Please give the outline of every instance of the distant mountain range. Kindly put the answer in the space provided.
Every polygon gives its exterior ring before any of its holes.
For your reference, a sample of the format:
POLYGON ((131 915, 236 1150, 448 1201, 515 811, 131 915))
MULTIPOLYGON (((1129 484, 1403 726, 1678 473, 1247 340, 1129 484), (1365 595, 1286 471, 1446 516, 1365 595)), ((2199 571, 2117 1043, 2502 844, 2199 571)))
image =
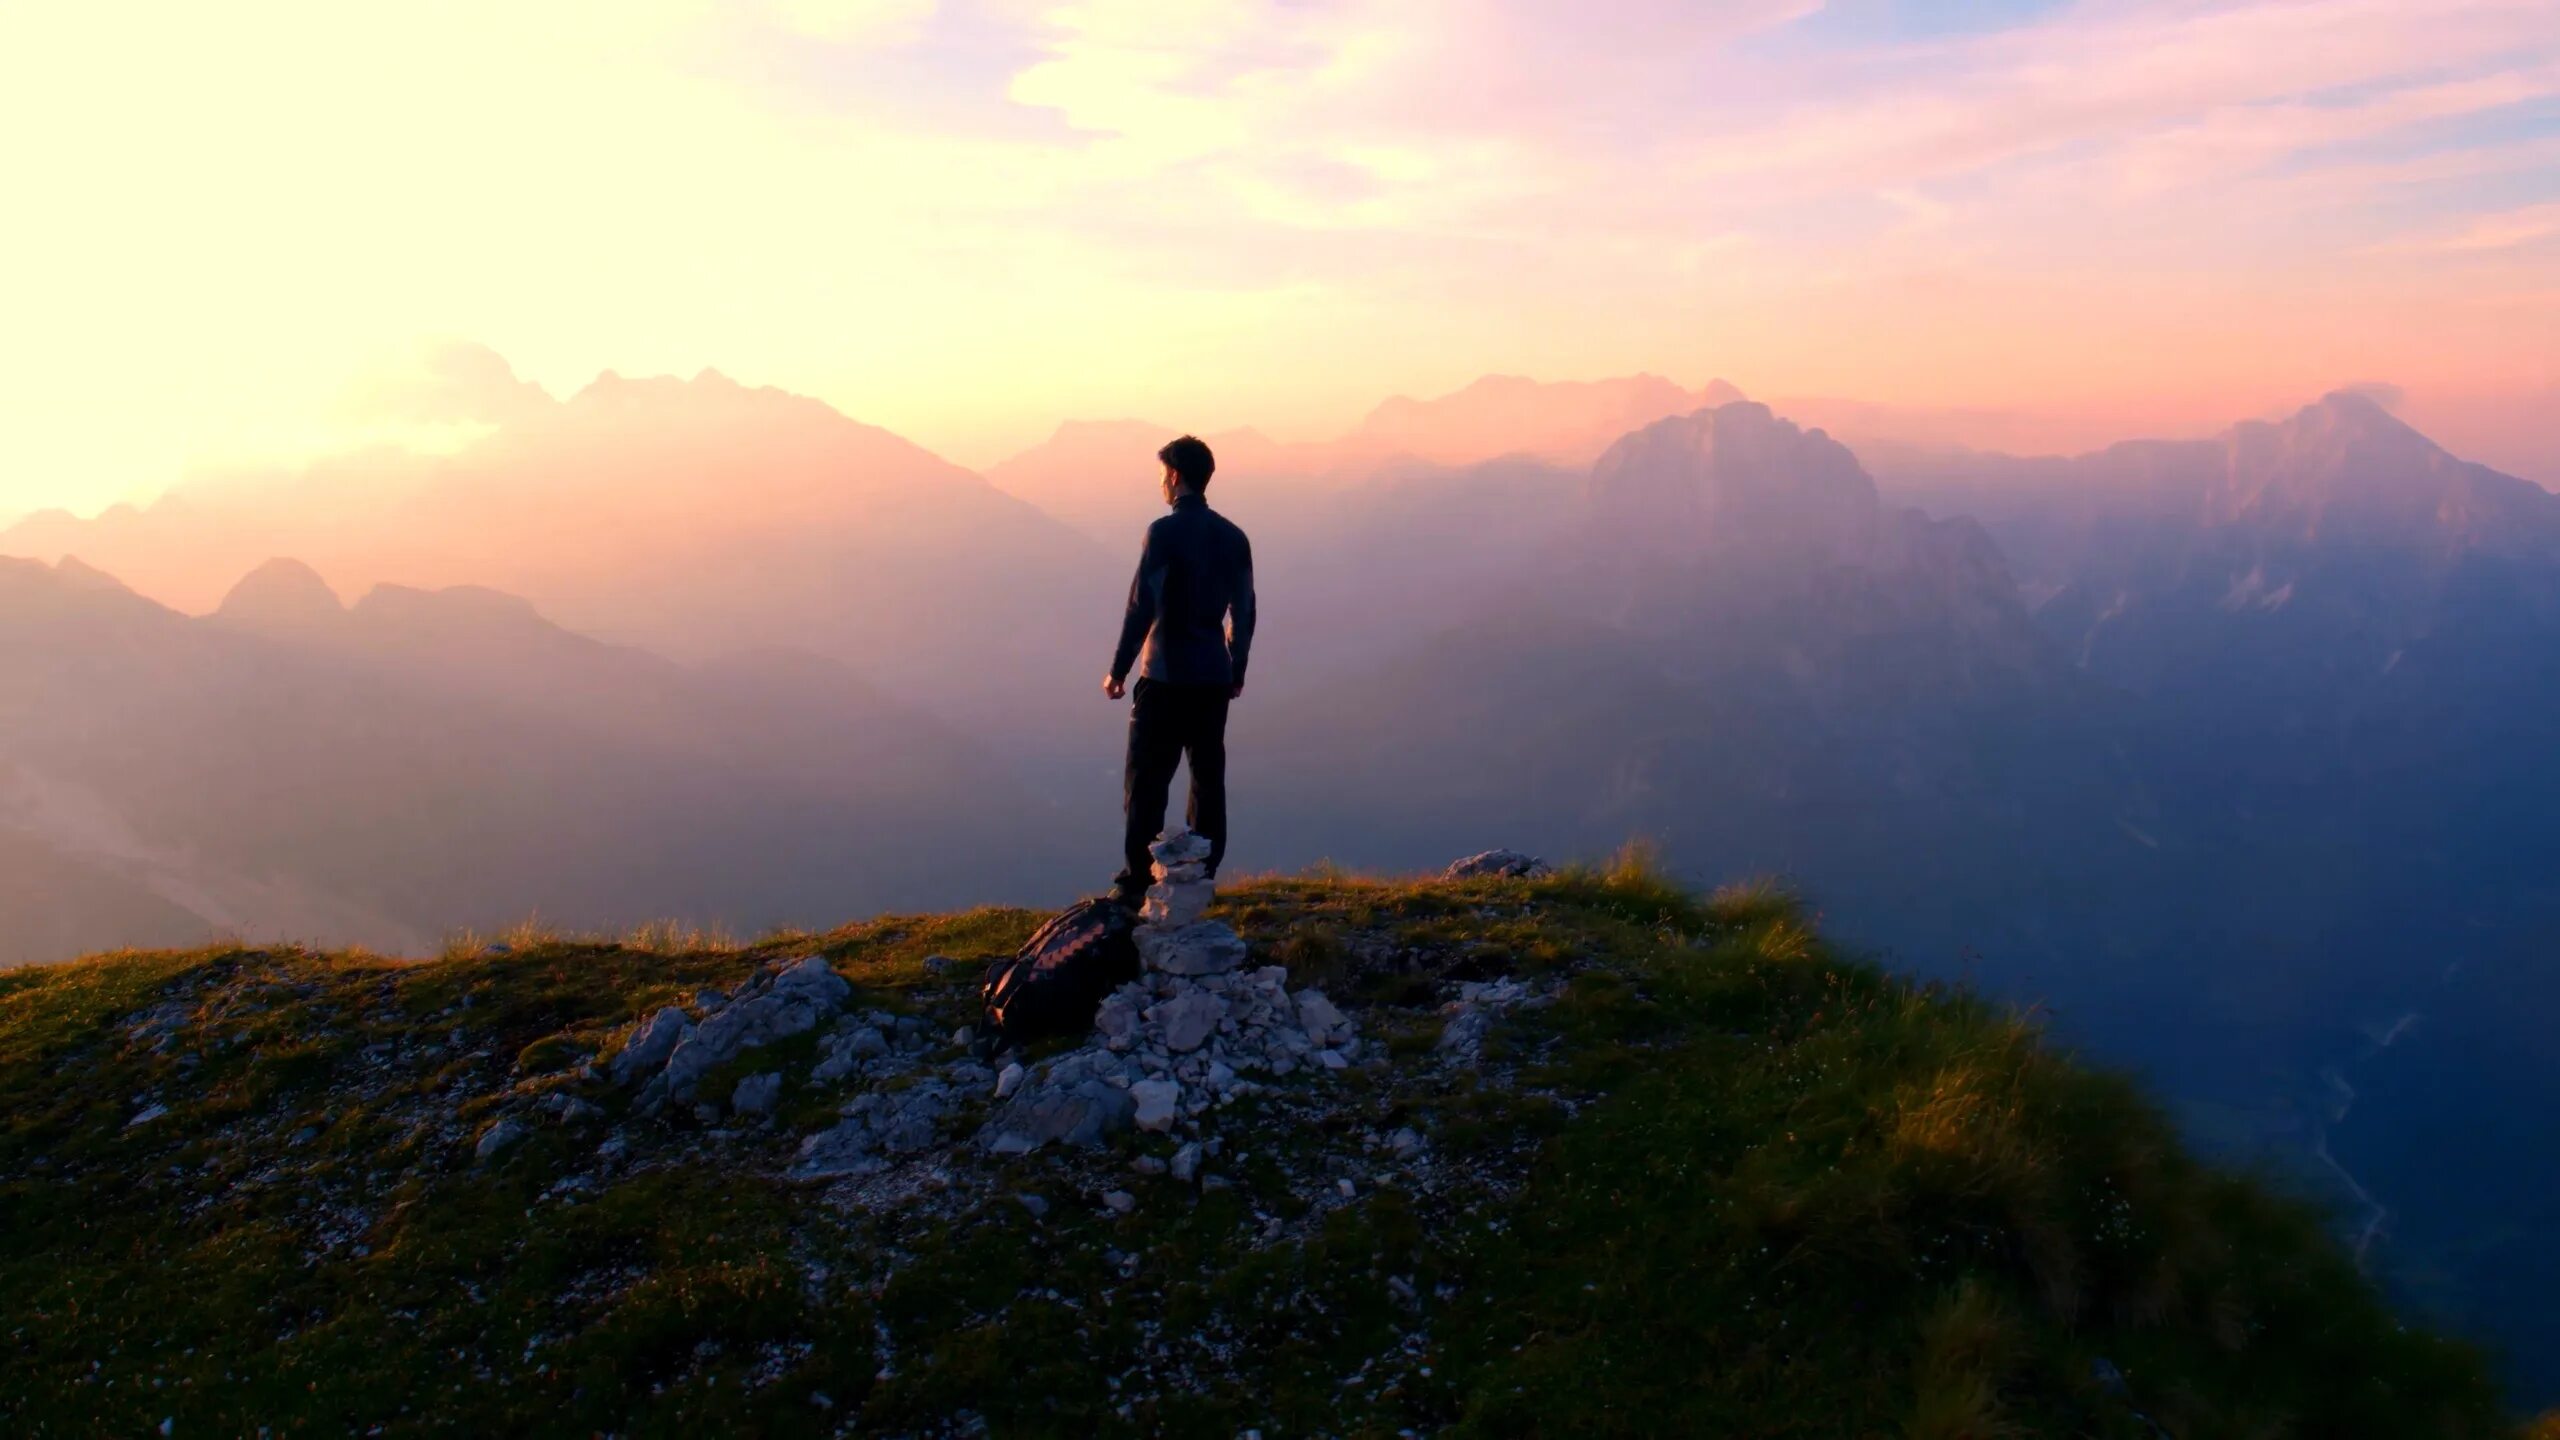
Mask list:
POLYGON ((297 561, 262 565, 207 618, 184 617, 76 562, 0 561, 0 847, 11 859, 0 960, 46 959, 112 945, 197 943, 216 933, 305 938, 416 953, 461 927, 498 928, 533 917, 569 928, 622 926, 661 916, 752 931, 942 894, 960 902, 1012 894, 1057 870, 1060 830, 984 751, 823 659, 769 651, 690 668, 570 634, 497 591, 378 586, 349 608, 297 561))
MULTIPOLYGON (((1381 403, 1348 432, 1327 442, 1278 443, 1250 429, 1206 434, 1227 485, 1212 485, 1262 522, 1287 522, 1311 502, 1391 476, 1449 472, 1498 460, 1578 471, 1626 433, 1659 419, 1745 398, 1721 379, 1693 392, 1659 376, 1641 375, 1597 382, 1543 383, 1515 376, 1487 376, 1450 395, 1420 400, 1399 395, 1381 403)), ((989 468, 988 478, 996 487, 1085 531, 1114 549, 1124 548, 1160 505, 1149 482, 1155 475, 1152 456, 1180 427, 1127 420, 1065 423, 1049 439, 989 468)))
POLYGON ((2560 496, 2453 457, 2359 394, 2337 394, 2281 422, 2243 424, 2210 441, 2135 443, 2072 459, 1975 458, 1899 476, 1900 497, 1977 515, 2039 596, 2038 623, 2090 675, 2122 697, 2132 764, 2163 809, 2150 833, 2182 874, 2155 940, 2213 963, 2198 993, 2229 1013, 2258 1016, 2263 1050, 2327 1017, 2336 1042, 2317 1091, 2302 1101, 2325 1149, 2391 1208, 2382 1260, 2405 1288, 2501 1333, 2532 1366, 2542 1395, 2560 1392, 2560 1326, 2547 1299, 2559 1287, 2560 1071, 2546 1021, 2560 1003, 2560 755, 2560 496))
MULTIPOLYGON (((2335 1200, 2401 1294, 2512 1345, 2528 1391, 2560 1397, 2560 1330, 2541 1298, 2560 1289, 2560 1072, 2539 1023, 2560 1000, 2560 880, 2560 498, 2448 455, 2360 393, 2201 440, 2138 442, 2062 459, 1875 447, 1878 464, 1719 383, 1694 392, 1654 376, 1562 387, 1496 377, 1433 401, 1391 400, 1341 438, 1305 445, 1221 432, 1211 500, 1253 532, 1264 605, 1253 689, 1234 717, 1239 864, 1413 866, 1497 843, 1586 855, 1642 833, 1701 878, 1782 873, 1899 963, 2050 1008, 2066 1036, 2152 1075, 2223 1152, 2288 1166, 2335 1200)), ((566 401, 518 395, 482 442, 445 457, 355 456, 85 520, 40 515, 0 533, 0 550, 40 557, 0 576, 0 846, 11 850, 0 899, 27 955, 233 924, 383 940, 517 917, 829 919, 879 904, 1061 899, 1106 873, 1121 711, 1093 695, 1171 425, 1075 424, 979 478, 811 401, 704 378, 600 382, 566 401), (343 608, 318 576, 372 592, 343 608), (719 659, 778 645, 803 658, 719 659)))
POLYGON ((840 658, 949 717, 978 715, 1016 699, 1027 678, 1061 679, 1095 669, 1085 628, 1067 625, 1060 594, 1093 599, 1099 556, 1083 538, 977 477, 885 431, 854 422, 819 402, 705 373, 692 380, 601 378, 564 402, 531 392, 477 442, 449 456, 366 450, 284 473, 183 489, 146 508, 116 507, 91 520, 44 512, 0 533, 0 552, 49 559, 72 554, 180 610, 204 611, 243 573, 275 554, 291 555, 346 583, 489 587, 524 597, 569 628, 691 659, 780 644, 840 658))

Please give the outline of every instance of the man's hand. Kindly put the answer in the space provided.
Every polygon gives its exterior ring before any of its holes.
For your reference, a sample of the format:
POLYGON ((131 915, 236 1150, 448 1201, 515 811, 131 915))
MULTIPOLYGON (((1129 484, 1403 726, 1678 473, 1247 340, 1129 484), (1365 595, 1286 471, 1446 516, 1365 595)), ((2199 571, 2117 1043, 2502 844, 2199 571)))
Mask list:
POLYGON ((1125 694, 1125 685, 1122 678, 1106 674, 1102 683, 1103 692, 1108 699, 1115 701, 1122 699, 1125 694))
POLYGON ((1230 686, 1230 700, 1240 698, 1244 688, 1243 682, 1237 681, 1230 686))

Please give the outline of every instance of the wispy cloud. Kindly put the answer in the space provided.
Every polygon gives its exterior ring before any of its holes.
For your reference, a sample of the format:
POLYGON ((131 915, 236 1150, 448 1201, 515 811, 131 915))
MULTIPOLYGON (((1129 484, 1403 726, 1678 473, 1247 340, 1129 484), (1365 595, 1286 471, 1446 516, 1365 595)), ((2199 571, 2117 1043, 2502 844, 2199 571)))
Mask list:
POLYGON ((604 367, 725 370, 806 389, 965 455, 988 455, 1070 413, 1154 412, 1322 429, 1382 393, 1464 382, 1474 371, 1731 373, 1756 388, 2017 406, 2210 392, 2250 410, 2356 372, 2449 387, 2554 365, 2547 312, 2498 319, 2488 297, 2548 290, 2532 269, 2560 194, 2560 36, 2546 0, 2113 0, 1980 10, 1958 31, 1884 28, 1875 8, 1786 0, 1294 0, 1214 5, 1178 0, 469 0, 397 9, 296 0, 165 4, 0 9, 0 126, 49 140, 0 157, 18 263, 0 273, 0 479, 93 472, 117 489, 162 478, 189 452, 276 444, 295 433, 290 396, 324 391, 352 354, 450 333, 484 339, 557 391, 604 367))
POLYGON ((2408 249, 2454 253, 2505 250, 2560 238, 2560 202, 2528 206, 2475 218, 2455 232, 2435 239, 2411 242, 2408 249))

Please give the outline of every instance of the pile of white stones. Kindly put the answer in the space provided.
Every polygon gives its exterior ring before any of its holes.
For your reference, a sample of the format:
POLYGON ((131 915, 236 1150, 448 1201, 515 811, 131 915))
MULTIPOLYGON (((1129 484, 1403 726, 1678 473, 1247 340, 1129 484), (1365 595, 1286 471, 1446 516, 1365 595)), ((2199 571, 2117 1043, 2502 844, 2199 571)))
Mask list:
POLYGON ((1090 1144, 1128 1123, 1147 1131, 1197 1130, 1204 1114, 1258 1091, 1267 1078, 1344 1070, 1368 1057, 1351 1019, 1313 988, 1290 992, 1284 967, 1244 968, 1248 946, 1227 924, 1203 917, 1215 890, 1204 869, 1209 844, 1196 835, 1176 831, 1153 845, 1154 877, 1135 937, 1144 973, 1107 996, 1096 1011, 1096 1041, 1037 1066, 1008 1065, 996 1078, 999 1107, 982 1132, 982 1142, 997 1154, 1021 1153, 1051 1142, 1090 1144))

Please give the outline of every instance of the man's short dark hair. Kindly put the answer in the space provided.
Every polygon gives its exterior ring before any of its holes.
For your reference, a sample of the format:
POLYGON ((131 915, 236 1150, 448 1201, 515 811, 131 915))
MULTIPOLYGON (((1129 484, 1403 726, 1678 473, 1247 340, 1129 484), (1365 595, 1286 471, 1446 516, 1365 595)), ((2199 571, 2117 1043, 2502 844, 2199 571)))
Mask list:
POLYGON ((1209 447, 1200 439, 1186 434, 1165 445, 1158 453, 1159 460, 1172 469, 1180 482, 1198 490, 1205 490, 1215 470, 1214 457, 1209 447))

